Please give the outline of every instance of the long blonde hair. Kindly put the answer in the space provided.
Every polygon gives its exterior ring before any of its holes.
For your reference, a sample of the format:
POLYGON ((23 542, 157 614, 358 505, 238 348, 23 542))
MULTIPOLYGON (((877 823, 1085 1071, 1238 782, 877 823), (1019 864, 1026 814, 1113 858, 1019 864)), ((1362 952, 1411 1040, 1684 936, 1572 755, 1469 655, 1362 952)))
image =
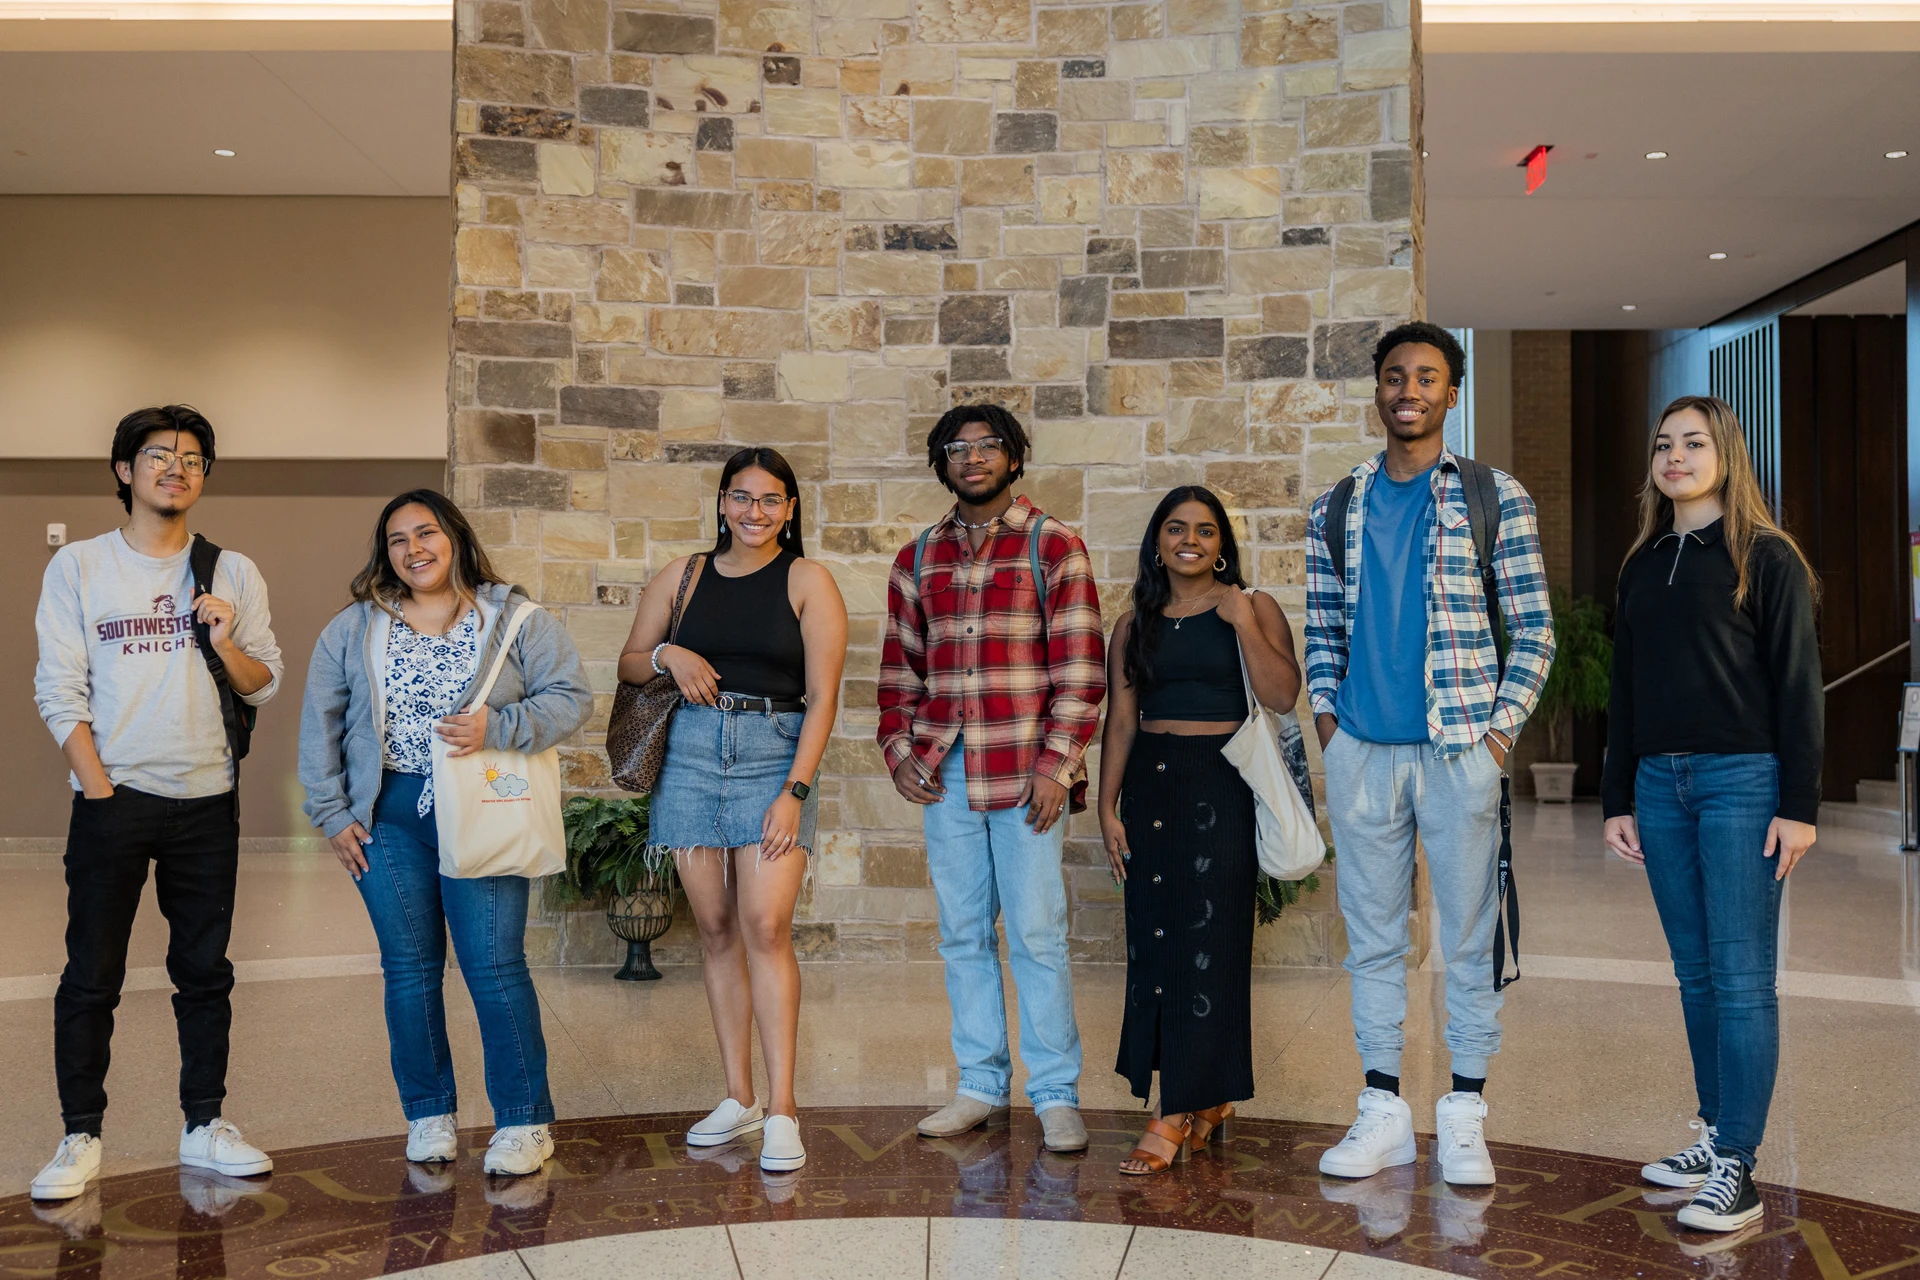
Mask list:
POLYGON ((1749 588, 1749 556, 1756 538, 1765 535, 1778 538, 1792 551, 1806 573, 1812 595, 1818 597, 1818 579, 1802 548, 1774 519, 1756 477, 1742 427, 1732 406, 1715 396, 1684 395, 1672 401, 1662 411, 1647 444, 1647 472, 1639 492, 1638 533, 1623 562, 1623 568, 1673 520, 1673 503, 1654 483, 1652 468, 1659 427, 1677 413, 1693 409, 1704 416, 1722 469, 1717 495, 1723 510, 1723 538, 1737 574, 1733 602, 1735 609, 1743 608, 1749 588))

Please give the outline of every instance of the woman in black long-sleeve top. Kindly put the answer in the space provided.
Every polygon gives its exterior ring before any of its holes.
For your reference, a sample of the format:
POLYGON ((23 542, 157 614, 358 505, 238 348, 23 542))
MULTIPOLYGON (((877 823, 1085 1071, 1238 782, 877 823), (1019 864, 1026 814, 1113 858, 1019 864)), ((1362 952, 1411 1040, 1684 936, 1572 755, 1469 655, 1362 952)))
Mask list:
POLYGON ((1605 843, 1623 858, 1645 866, 1679 981, 1699 1103, 1701 1139, 1684 1151, 1642 1168, 1651 1183, 1699 1190, 1678 1221, 1700 1230, 1732 1231, 1760 1218, 1762 1210, 1751 1176, 1771 1100, 1777 1062, 1776 935, 1783 880, 1814 841, 1823 745, 1824 700, 1814 621, 1815 576, 1804 555, 1767 511, 1734 410, 1717 398, 1689 396, 1668 405, 1652 440, 1649 477, 1642 489, 1639 534, 1620 574, 1604 795, 1605 843))

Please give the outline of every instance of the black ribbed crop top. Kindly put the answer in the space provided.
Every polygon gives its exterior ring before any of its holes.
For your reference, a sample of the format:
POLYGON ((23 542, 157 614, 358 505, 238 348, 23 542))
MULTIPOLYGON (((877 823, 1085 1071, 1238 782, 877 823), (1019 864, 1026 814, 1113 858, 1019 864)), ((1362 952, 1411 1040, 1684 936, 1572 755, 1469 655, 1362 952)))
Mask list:
POLYGON ((716 670, 721 692, 788 700, 805 697, 804 639, 788 593, 789 570, 796 557, 784 551, 758 571, 737 577, 720 575, 709 557, 686 604, 674 643, 702 656, 716 670))
POLYGON ((1247 704, 1240 668, 1238 640, 1234 627, 1220 619, 1217 609, 1175 620, 1160 615, 1154 620, 1158 629, 1152 661, 1153 676, 1139 696, 1139 715, 1144 720, 1172 720, 1238 723, 1247 717, 1247 704))

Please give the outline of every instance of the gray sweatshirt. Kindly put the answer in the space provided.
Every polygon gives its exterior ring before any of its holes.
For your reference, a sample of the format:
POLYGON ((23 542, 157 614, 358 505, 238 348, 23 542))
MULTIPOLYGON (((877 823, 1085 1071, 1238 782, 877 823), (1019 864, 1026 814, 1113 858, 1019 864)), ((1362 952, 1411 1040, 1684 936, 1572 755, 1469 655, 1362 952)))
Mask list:
MULTIPOLYGON (((356 821, 371 831, 373 806, 381 788, 385 730, 384 679, 392 617, 369 603, 350 604, 323 629, 312 656, 302 713, 299 776, 306 793, 303 809, 310 822, 329 839, 356 821)), ((489 716, 484 740, 487 747, 537 753, 571 738, 593 711, 593 695, 571 637, 557 619, 543 609, 533 613, 517 633, 503 669, 488 698, 489 716)), ((478 661, 457 704, 465 706, 500 648, 500 620, 528 598, 519 588, 497 583, 483 585, 476 594, 483 627, 478 661)))
MULTIPOLYGON (((97 750, 112 784, 179 800, 221 794, 232 789, 232 767, 216 687, 195 639, 192 614, 193 584, 188 548, 161 560, 135 552, 118 529, 59 549, 46 570, 36 615, 39 655, 35 683, 37 709, 58 744, 64 744, 76 725, 90 722, 97 750)), ((234 605, 233 641, 240 650, 270 669, 270 683, 242 699, 258 707, 278 690, 284 663, 271 629, 266 585, 255 565, 246 556, 224 549, 215 568, 212 594, 234 605)))

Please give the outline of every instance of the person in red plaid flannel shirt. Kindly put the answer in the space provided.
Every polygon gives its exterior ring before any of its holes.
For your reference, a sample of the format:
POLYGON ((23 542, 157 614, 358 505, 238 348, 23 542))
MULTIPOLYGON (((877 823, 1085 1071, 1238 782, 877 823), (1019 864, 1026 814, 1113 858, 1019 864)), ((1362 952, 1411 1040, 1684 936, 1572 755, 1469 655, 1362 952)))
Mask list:
POLYGON ((1084 1150, 1088 1135, 1077 1110, 1081 1049, 1073 1007, 1062 858, 1066 812, 1085 810, 1085 751, 1096 730, 1105 686, 1103 635, 1091 562, 1079 538, 1014 493, 1030 444, 1018 420, 997 406, 964 406, 945 413, 928 435, 929 465, 957 500, 926 536, 902 549, 892 567, 879 689, 879 741, 899 794, 923 807, 930 876, 938 906, 959 1083, 954 1101, 918 1124, 922 1136, 946 1137, 1007 1119, 1011 1096, 1011 1061, 995 923, 1004 909, 1010 961, 1017 991, 1027 1090, 1051 1151, 1084 1150), (1044 585, 1033 582, 1033 538, 1044 585))

